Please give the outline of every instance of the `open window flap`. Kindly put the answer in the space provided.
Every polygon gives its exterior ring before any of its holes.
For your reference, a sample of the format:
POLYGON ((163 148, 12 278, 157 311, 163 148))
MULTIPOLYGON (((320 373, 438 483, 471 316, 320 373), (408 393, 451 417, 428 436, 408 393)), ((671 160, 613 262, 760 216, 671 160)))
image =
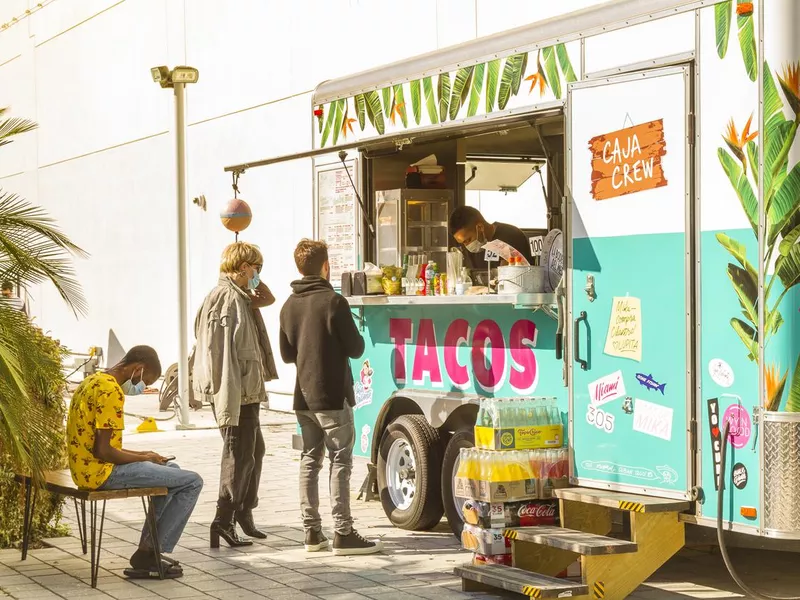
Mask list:
POLYGON ((504 127, 511 129, 531 127, 536 124, 546 128, 549 122, 556 123, 560 121, 564 105, 563 101, 555 101, 512 111, 492 117, 476 117, 450 122, 446 124, 424 127, 414 131, 405 132, 322 148, 278 156, 225 167, 225 172, 243 172, 250 169, 305 158, 312 158, 328 155, 334 155, 338 152, 356 149, 365 153, 368 158, 371 153, 383 153, 414 144, 419 145, 434 141, 442 141, 468 135, 479 135, 483 133, 493 133, 504 127))

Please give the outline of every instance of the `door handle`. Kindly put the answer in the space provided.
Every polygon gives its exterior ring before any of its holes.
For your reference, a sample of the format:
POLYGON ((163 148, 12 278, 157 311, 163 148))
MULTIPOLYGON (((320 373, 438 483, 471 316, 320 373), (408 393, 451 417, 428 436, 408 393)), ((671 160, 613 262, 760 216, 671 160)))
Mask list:
POLYGON ((587 321, 587 314, 585 311, 581 311, 580 316, 574 320, 573 345, 574 359, 576 363, 580 364, 582 370, 587 370, 588 366, 587 361, 580 358, 580 321, 587 321))

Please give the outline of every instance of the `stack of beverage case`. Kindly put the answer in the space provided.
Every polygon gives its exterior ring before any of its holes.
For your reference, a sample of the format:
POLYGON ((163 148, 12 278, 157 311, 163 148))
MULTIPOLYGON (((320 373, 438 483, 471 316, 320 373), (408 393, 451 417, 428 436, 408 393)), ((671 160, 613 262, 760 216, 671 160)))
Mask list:
POLYGON ((461 449, 459 464, 454 483, 454 494, 461 504, 465 523, 461 538, 463 547, 474 552, 474 563, 511 564, 510 543, 502 534, 505 529, 511 527, 558 524, 558 505, 552 490, 568 486, 568 450, 564 446, 564 428, 554 398, 493 398, 481 400, 475 431, 476 448, 461 449))

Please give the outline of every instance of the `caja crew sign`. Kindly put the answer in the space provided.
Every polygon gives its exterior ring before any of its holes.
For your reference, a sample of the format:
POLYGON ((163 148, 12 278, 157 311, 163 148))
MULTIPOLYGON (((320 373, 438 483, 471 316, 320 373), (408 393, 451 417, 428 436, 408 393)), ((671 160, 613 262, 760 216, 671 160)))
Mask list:
POLYGON ((421 319, 416 322, 409 318, 390 318, 389 335, 394 347, 393 370, 395 382, 402 384, 407 382, 408 376, 407 365, 411 365, 411 380, 416 385, 424 385, 427 379, 433 387, 444 387, 444 374, 449 380, 448 385, 464 390, 469 388, 473 381, 476 387, 485 392, 492 393, 500 389, 507 381, 516 394, 528 394, 535 390, 538 382, 538 367, 533 349, 536 345, 537 333, 536 325, 531 320, 517 320, 506 335, 496 321, 489 319, 479 322, 473 329, 467 319, 455 319, 447 326, 443 339, 437 339, 433 319, 421 319), (458 351, 463 347, 468 349, 468 358, 458 351), (413 353, 410 357, 407 351, 410 346, 413 353), (442 345, 442 359, 438 351, 442 345))
POLYGON ((664 186, 668 183, 663 172, 662 157, 667 153, 664 133, 663 118, 628 128, 597 136, 589 140, 589 148, 592 154, 591 194, 595 200, 603 200, 664 186))

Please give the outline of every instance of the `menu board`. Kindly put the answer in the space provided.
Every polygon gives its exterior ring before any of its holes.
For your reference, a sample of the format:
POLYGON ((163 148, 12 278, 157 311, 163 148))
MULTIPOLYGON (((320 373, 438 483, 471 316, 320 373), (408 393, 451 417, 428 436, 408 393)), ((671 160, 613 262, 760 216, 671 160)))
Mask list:
MULTIPOLYGON (((356 225, 357 202, 350 178, 344 166, 327 165, 316 169, 316 183, 318 215, 317 224, 317 237, 327 243, 331 273, 330 279, 333 286, 339 288, 342 272, 353 271, 357 269, 357 239, 358 233, 356 225)), ((353 181, 357 181, 355 160, 345 161, 353 181)))

